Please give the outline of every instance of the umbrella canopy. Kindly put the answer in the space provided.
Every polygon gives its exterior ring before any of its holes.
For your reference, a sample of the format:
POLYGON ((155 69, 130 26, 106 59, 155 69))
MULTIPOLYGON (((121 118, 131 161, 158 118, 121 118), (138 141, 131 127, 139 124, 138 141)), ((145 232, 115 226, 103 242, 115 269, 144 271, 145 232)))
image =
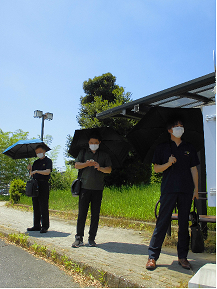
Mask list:
POLYGON ((49 151, 50 149, 44 142, 39 139, 34 139, 32 140, 20 140, 11 146, 6 149, 3 153, 4 154, 12 158, 13 159, 20 159, 27 158, 36 157, 35 150, 38 145, 43 145, 46 151, 49 151))
POLYGON ((204 146, 203 119, 202 114, 200 109, 192 108, 178 108, 156 107, 152 107, 148 112, 132 129, 127 136, 127 138, 141 157, 144 162, 148 163, 152 162, 153 155, 156 148, 158 144, 162 143, 169 140, 170 136, 166 128, 167 123, 170 119, 178 116, 182 119, 184 123, 184 127, 185 131, 182 137, 182 139, 188 142, 192 143, 197 151, 201 150, 204 146))
POLYGON ((102 150, 108 153, 111 159, 112 163, 112 167, 115 168, 121 167, 122 164, 128 153, 129 149, 129 144, 113 129, 109 127, 102 127, 98 128, 86 129, 79 130, 75 130, 74 136, 70 146, 69 153, 71 155, 75 158, 78 156, 79 151, 83 148, 87 149, 88 147, 88 143, 90 135, 94 132, 95 133, 99 134, 101 137, 100 150, 102 150))

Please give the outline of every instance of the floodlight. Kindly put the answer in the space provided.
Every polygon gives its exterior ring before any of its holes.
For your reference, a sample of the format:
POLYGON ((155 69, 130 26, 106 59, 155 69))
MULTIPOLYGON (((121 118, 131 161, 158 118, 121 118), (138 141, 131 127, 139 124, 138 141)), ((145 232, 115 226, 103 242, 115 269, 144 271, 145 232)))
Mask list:
POLYGON ((53 113, 51 113, 47 112, 46 114, 45 112, 46 119, 51 120, 53 119, 53 113))
POLYGON ((43 111, 37 110, 35 110, 34 113, 34 118, 42 118, 42 122, 41 135, 41 139, 43 142, 44 127, 44 120, 52 120, 53 118, 53 113, 48 113, 50 112, 43 114, 43 111))
POLYGON ((35 110, 34 113, 34 118, 41 118, 43 115, 43 111, 37 110, 35 110))

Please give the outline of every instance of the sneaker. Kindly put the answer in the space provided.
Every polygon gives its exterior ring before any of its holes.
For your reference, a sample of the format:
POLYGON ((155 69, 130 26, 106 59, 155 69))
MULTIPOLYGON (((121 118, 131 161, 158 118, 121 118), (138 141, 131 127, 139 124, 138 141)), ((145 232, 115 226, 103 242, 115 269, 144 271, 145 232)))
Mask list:
POLYGON ((72 247, 77 248, 84 245, 83 240, 83 238, 80 238, 76 237, 75 241, 72 245, 72 247))
POLYGON ((88 239, 88 243, 90 247, 96 247, 97 246, 94 240, 92 240, 88 239))

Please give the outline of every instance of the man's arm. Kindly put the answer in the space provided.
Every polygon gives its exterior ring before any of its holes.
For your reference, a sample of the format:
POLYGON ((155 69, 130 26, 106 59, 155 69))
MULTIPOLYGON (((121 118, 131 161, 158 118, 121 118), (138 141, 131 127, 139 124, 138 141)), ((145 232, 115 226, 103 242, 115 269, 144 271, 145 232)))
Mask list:
POLYGON ((192 167, 191 168, 191 172, 194 184, 195 189, 194 190, 193 199, 192 197, 193 201, 196 197, 197 200, 199 198, 198 191, 198 171, 196 166, 192 167))
POLYGON ((52 172, 51 171, 50 169, 45 169, 47 170, 39 170, 31 171, 30 174, 31 176, 35 174, 35 173, 43 175, 48 175, 52 172))
POLYGON ((87 167, 94 166, 97 164, 95 161, 91 160, 87 160, 85 163, 77 162, 75 164, 75 168, 78 169, 82 169, 87 167))
POLYGON ((170 167, 171 165, 172 167, 172 164, 176 163, 176 158, 172 155, 171 155, 168 160, 168 162, 162 165, 154 164, 154 171, 157 173, 163 172, 164 171, 170 167))
POLYGON ((110 174, 112 170, 111 166, 107 167, 100 167, 98 163, 95 165, 95 168, 99 171, 103 172, 104 173, 110 174))

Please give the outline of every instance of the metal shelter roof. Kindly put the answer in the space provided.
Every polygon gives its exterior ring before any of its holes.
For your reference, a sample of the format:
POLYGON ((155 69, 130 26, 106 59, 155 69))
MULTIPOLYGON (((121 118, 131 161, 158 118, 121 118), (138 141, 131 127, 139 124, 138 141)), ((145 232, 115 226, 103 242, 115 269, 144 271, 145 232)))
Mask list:
POLYGON ((113 117, 125 117, 130 118, 141 119, 151 107, 156 106, 173 107, 188 108, 192 108, 201 107, 207 105, 215 104, 215 94, 214 90, 215 84, 215 74, 214 72, 203 76, 181 84, 172 87, 150 95, 141 98, 114 108, 104 111, 95 116, 99 119, 103 119, 113 117))

